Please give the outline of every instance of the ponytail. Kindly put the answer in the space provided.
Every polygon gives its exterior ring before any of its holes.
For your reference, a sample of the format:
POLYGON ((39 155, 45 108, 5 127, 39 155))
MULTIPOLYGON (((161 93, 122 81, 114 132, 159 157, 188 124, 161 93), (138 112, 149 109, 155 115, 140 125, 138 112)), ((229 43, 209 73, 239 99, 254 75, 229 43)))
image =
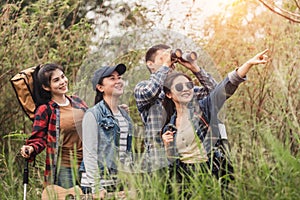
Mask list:
POLYGON ((101 92, 97 89, 96 88, 96 93, 94 105, 95 105, 102 100, 103 100, 103 92, 101 92))

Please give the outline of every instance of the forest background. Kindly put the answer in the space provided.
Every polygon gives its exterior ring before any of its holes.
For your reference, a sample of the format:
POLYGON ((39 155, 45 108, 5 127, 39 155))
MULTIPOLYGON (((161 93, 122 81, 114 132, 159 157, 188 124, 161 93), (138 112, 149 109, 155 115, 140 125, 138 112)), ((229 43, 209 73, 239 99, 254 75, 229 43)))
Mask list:
MULTIPOLYGON (((299 89, 300 71, 299 67, 300 57, 300 10, 299 2, 295 0, 263 0, 232 0, 217 4, 210 1, 182 1, 178 2, 168 0, 147 2, 141 1, 63 0, 59 1, 47 0, 0 1, 0 93, 0 180, 0 199, 21 199, 23 195, 23 174, 24 160, 19 153, 19 149, 30 134, 32 122, 25 116, 17 101, 9 80, 15 74, 21 70, 42 63, 55 62, 63 65, 69 78, 71 91, 84 99, 91 107, 94 94, 91 90, 90 77, 93 71, 100 66, 124 62, 129 68, 124 78, 127 84, 123 102, 129 105, 131 114, 137 130, 141 129, 142 125, 136 110, 132 89, 137 82, 148 77, 143 59, 146 49, 154 44, 163 43, 185 50, 195 50, 198 54, 198 64, 202 66, 219 81, 229 72, 262 50, 269 48, 271 60, 267 65, 256 67, 249 73, 248 80, 227 103, 222 112, 222 118, 226 126, 231 147, 231 154, 236 173, 236 180, 230 186, 232 199, 300 199, 299 185, 300 185, 299 141, 300 125, 300 96, 299 89)), ((40 199, 44 156, 39 155, 35 167, 30 166, 30 180, 27 193, 28 199, 40 199)), ((141 199, 167 199, 159 191, 156 183, 141 194, 141 199)), ((210 199, 220 199, 219 190, 212 189, 210 194, 200 192, 197 196, 210 199)), ((139 189, 143 191, 142 183, 139 189)))

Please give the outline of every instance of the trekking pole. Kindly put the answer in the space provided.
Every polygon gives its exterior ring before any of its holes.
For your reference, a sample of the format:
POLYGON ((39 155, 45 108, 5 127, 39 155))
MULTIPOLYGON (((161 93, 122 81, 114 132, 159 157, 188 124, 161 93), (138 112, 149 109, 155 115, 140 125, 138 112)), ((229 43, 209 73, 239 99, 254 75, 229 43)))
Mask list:
MULTIPOLYGON (((29 172, 28 167, 28 159, 25 159, 24 173, 23 176, 24 192, 23 200, 26 200, 27 187, 28 181, 28 176, 29 172)), ((25 153, 28 154, 28 150, 26 148, 25 153)))

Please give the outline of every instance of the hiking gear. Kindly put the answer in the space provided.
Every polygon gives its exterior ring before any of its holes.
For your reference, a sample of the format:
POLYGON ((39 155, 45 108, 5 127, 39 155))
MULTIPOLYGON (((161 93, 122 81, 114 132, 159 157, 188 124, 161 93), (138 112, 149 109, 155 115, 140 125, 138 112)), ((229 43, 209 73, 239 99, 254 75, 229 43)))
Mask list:
POLYGON ((38 94, 39 87, 40 87, 37 82, 37 76, 39 69, 43 66, 41 65, 40 65, 28 68, 21 71, 10 79, 10 81, 15 92, 15 93, 20 105, 25 113, 30 119, 32 121, 33 121, 36 108, 40 105, 44 103, 42 101, 41 103, 41 98, 38 94))
MULTIPOLYGON (((24 193, 23 200, 26 200, 27 191, 28 177, 29 173, 28 166, 28 159, 25 159, 24 172, 23 177, 24 193)), ((28 152, 27 148, 25 151, 26 155, 28 152)))

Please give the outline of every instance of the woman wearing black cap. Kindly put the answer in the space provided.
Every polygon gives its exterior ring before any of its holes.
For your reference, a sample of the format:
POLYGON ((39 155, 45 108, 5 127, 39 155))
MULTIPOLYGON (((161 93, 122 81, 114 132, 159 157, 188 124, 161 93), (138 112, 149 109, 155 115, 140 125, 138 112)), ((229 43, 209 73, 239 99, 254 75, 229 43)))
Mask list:
POLYGON ((100 198, 104 198, 107 191, 112 190, 114 191, 119 189, 117 182, 117 173, 120 168, 120 164, 123 166, 129 166, 132 162, 131 145, 133 128, 132 121, 127 112, 119 106, 119 100, 124 90, 124 82, 122 79, 121 75, 125 73, 127 67, 123 64, 118 64, 117 66, 111 67, 106 66, 99 69, 95 72, 92 81, 93 89, 96 90, 95 105, 85 113, 83 121, 83 154, 87 180, 92 190, 93 194, 98 193, 100 198))

